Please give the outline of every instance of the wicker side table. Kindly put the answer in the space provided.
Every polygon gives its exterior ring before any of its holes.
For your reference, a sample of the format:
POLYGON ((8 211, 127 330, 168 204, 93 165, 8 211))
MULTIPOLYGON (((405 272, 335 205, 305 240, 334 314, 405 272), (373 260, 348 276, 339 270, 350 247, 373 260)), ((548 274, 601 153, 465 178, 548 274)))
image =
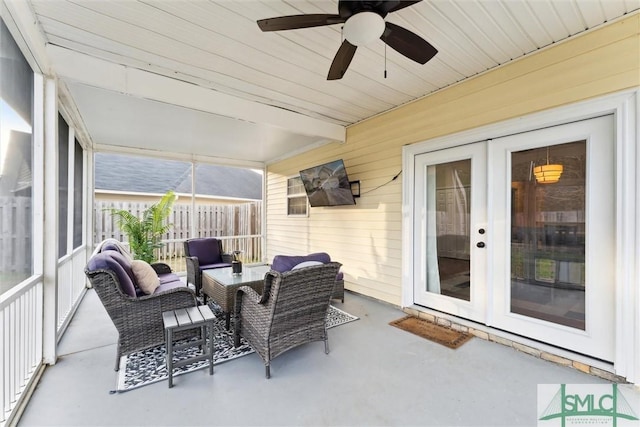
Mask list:
POLYGON ((173 388, 173 369, 202 360, 209 360, 209 374, 213 375, 214 332, 214 324, 215 316, 207 305, 167 311, 162 313, 165 334, 166 348, 166 357, 168 376, 168 384, 169 388, 173 388), (201 328, 200 339, 196 341, 177 344, 174 341, 174 334, 177 332, 194 328, 201 328), (187 347, 198 346, 202 349, 202 354, 185 360, 174 361, 174 351, 178 349, 187 348, 187 347))
POLYGON ((245 265, 243 273, 239 275, 233 274, 231 267, 212 269, 203 271, 202 278, 202 290, 205 300, 209 297, 215 301, 221 308, 225 316, 225 326, 228 331, 230 328, 230 314, 233 310, 235 302, 235 297, 237 289, 242 286, 250 286, 260 294, 263 288, 264 276, 271 268, 267 265, 245 265))

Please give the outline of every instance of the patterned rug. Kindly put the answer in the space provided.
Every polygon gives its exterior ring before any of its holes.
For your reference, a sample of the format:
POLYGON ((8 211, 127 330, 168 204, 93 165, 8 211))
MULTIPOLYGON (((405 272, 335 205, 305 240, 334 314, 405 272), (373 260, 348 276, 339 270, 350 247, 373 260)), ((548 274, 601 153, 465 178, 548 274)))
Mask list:
MULTIPOLYGON (((116 389, 110 393, 123 392, 168 379, 165 354, 165 345, 152 348, 121 357, 120 368, 118 372, 116 389)), ((214 366, 221 363, 226 362, 255 352, 242 337, 241 344, 237 349, 233 345, 233 331, 226 331, 224 316, 217 305, 210 303, 210 307, 216 316, 216 320, 214 324, 214 366)), ((331 305, 327 314, 327 328, 335 327, 359 319, 331 305)), ((174 377, 183 374, 208 367, 208 361, 201 361, 174 369, 174 377)), ((174 352, 175 360, 181 360, 201 353, 198 347, 189 347, 174 352)))

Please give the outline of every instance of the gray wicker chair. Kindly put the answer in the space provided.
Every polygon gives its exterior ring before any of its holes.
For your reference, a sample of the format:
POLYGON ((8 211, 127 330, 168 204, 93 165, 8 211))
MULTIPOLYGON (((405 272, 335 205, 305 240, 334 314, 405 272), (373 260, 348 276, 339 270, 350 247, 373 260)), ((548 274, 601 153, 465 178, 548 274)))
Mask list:
POLYGON ((222 241, 216 238, 206 237, 208 238, 196 238, 188 239, 183 242, 185 256, 187 276, 187 283, 194 285, 197 295, 201 295, 202 283, 202 271, 209 269, 231 267, 233 258, 232 255, 223 252, 222 241))
MULTIPOLYGON (((131 283, 127 284, 122 283, 130 280, 126 271, 122 266, 122 260, 118 260, 113 250, 93 255, 86 266, 85 272, 116 328, 119 334, 117 349, 115 370, 119 371, 119 363, 121 356, 165 343, 162 317, 161 312, 198 305, 194 291, 185 286, 175 287, 149 295, 139 296, 128 294, 125 286, 132 286, 131 283)), ((183 337, 189 336, 185 333, 183 337)))
POLYGON ((271 360, 288 350, 306 343, 316 341, 324 341, 326 354, 329 352, 326 317, 335 284, 335 279, 341 264, 336 262, 331 262, 326 264, 280 273, 272 270, 265 275, 264 289, 261 296, 251 288, 246 286, 240 287, 236 293, 234 342, 237 347, 240 343, 240 336, 244 337, 263 360, 265 365, 266 378, 270 378, 270 366, 271 360))

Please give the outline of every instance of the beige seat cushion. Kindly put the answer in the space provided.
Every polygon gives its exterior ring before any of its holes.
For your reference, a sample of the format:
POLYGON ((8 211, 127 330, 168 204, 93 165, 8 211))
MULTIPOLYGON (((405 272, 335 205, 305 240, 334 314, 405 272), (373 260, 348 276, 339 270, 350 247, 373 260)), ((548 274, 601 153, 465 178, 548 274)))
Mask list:
POLYGON ((140 260, 133 260, 131 266, 134 275, 139 288, 148 295, 153 294, 156 289, 160 284, 159 278, 154 269, 147 262, 140 260))

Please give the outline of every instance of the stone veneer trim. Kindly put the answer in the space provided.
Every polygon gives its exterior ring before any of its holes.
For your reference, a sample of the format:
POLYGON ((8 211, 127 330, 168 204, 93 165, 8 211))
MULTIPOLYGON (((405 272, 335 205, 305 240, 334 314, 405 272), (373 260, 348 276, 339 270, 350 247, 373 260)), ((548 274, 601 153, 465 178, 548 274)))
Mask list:
POLYGON ((403 308, 403 311, 408 314, 442 326, 449 327, 461 332, 468 332, 481 339, 510 347, 516 350, 532 356, 541 359, 563 366, 567 366, 585 373, 605 379, 612 382, 621 383, 628 383, 625 378, 599 368, 545 351, 502 337, 497 336, 493 334, 457 323, 447 318, 440 317, 433 314, 424 312, 411 308, 403 308))

